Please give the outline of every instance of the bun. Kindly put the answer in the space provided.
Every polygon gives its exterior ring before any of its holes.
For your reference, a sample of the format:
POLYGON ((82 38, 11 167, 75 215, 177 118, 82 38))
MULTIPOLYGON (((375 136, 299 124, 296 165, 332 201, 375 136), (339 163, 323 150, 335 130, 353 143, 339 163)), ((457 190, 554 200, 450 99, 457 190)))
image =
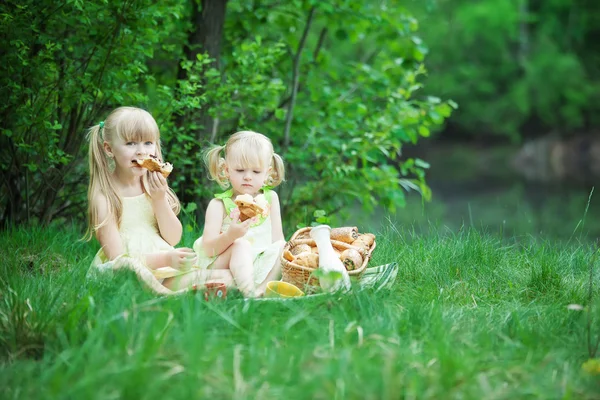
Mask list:
POLYGON ((365 244, 369 247, 372 246, 375 240, 375 235, 371 233, 366 233, 358 236, 359 237, 355 240, 365 244))
POLYGON ((235 198, 234 202, 238 207, 240 211, 240 221, 244 221, 248 219, 252 218, 263 213, 264 211, 262 207, 257 204, 252 196, 248 194, 242 194, 244 195, 239 195, 235 198))
POLYGON ((294 262, 299 265, 310 268, 315 269, 319 267, 319 255, 311 252, 304 252, 297 255, 294 262))
POLYGON ((341 241, 350 244, 354 242, 359 237, 358 228, 356 227, 342 227, 338 228, 333 228, 330 233, 331 240, 341 241))
POLYGON ((295 256, 289 251, 284 249, 283 256, 287 261, 293 261, 295 258, 295 256))
POLYGON ((357 250, 353 249, 348 249, 341 253, 340 258, 344 265, 347 271, 351 271, 357 269, 361 267, 363 262, 363 259, 361 255, 357 250))
POLYGON ((135 162, 140 166, 147 169, 152 172, 160 172, 166 179, 173 170, 173 165, 167 162, 163 162, 155 156, 150 155, 146 157, 141 159, 136 159, 135 162))
POLYGON ((291 249, 291 252, 294 256, 299 254, 303 252, 309 252, 311 251, 311 247, 307 244, 299 244, 291 249))

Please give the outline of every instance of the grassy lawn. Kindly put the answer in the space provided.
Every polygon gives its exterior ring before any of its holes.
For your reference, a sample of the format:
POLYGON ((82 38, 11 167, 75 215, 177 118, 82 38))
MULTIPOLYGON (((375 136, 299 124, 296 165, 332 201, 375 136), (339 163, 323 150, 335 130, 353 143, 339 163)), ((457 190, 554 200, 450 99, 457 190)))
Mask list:
MULTIPOLYGON (((109 399, 220 398, 411 399, 600 399, 600 377, 581 368, 588 359, 589 279, 593 256, 593 246, 576 241, 559 245, 532 238, 526 243, 468 230, 454 232, 442 228, 420 235, 390 227, 380 232, 372 266, 395 261, 400 265, 397 280, 392 290, 376 292, 367 290, 346 295, 335 295, 289 301, 245 301, 233 293, 227 301, 206 303, 200 295, 189 294, 174 298, 157 298, 141 288, 134 276, 126 272, 96 282, 84 279, 96 245, 78 242, 79 228, 20 230, 1 233, 0 302, 0 399, 109 399), (584 305, 584 310, 569 310, 570 303, 584 305)), ((600 302, 594 299, 591 314, 592 345, 600 331, 600 302)), ((184 244, 194 240, 190 232, 184 244)))

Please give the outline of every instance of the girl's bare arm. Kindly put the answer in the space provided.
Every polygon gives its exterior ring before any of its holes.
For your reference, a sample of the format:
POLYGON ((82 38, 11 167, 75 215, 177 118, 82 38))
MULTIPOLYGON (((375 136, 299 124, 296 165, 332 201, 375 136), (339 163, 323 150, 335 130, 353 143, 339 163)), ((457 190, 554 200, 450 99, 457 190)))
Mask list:
POLYGON ((109 218, 105 224, 95 231, 96 236, 107 258, 111 260, 124 253, 125 251, 118 229, 117 223, 113 215, 109 215, 108 199, 102 194, 97 194, 92 200, 94 208, 97 214, 97 222, 102 222, 109 218))
POLYGON ((280 207, 279 199, 277 193, 273 191, 271 194, 272 198, 271 205, 271 211, 270 211, 272 227, 272 239, 273 243, 281 240, 285 240, 282 225, 282 221, 280 207))
POLYGON ((153 207, 158 224, 160 233, 164 240, 172 246, 177 245, 181 239, 182 235, 182 226, 181 222, 177 216, 173 211, 170 205, 165 196, 165 198, 159 200, 153 201, 153 207))
POLYGON ((209 204, 206 211, 205 224, 202 239, 202 243, 205 253, 210 257, 219 255, 229 248, 236 238, 231 235, 229 230, 223 233, 220 232, 225 214, 225 208, 221 200, 213 199, 209 204))
POLYGON ((158 225, 160 233, 164 240, 172 246, 177 245, 181 239, 182 233, 182 226, 181 222, 177 216, 173 211, 167 199, 166 193, 168 188, 167 180, 158 172, 153 172, 148 174, 147 179, 148 185, 147 190, 152 200, 152 205, 158 225))

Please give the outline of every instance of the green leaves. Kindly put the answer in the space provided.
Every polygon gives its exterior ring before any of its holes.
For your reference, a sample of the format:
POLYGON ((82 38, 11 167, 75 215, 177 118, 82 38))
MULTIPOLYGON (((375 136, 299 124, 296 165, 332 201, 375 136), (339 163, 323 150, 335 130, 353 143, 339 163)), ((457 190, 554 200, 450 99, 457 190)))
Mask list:
MULTIPOLYGON (((430 194, 425 182, 426 163, 402 160, 401 150, 404 143, 414 143, 427 136, 451 114, 452 106, 436 97, 417 98, 415 94, 423 88, 420 79, 425 73, 422 62, 427 51, 422 40, 416 35, 417 21, 400 8, 389 9, 369 2, 336 1, 333 7, 319 1, 313 28, 307 35, 307 46, 300 59, 299 93, 294 107, 290 147, 277 150, 284 156, 288 170, 288 184, 281 188, 285 217, 293 222, 306 221, 306 210, 323 209, 329 211, 329 219, 349 211, 348 203, 358 200, 367 211, 379 203, 391 208, 404 205, 403 190, 417 190, 428 198, 430 194)), ((264 72, 268 76, 281 78, 286 89, 274 104, 285 104, 269 112, 270 105, 265 106, 267 121, 247 107, 243 108, 244 126, 257 127, 281 145, 283 137, 281 122, 286 118, 291 85, 292 60, 308 14, 297 16, 297 9, 308 10, 313 3, 309 1, 293 11, 285 6, 275 7, 272 12, 279 24, 252 21, 252 29, 227 33, 227 37, 244 38, 260 35, 262 47, 280 44, 288 49, 288 55, 281 54, 281 62, 273 64, 274 70, 264 72)), ((248 21, 245 9, 238 14, 229 14, 230 24, 238 18, 248 21)), ((241 63, 234 45, 234 60, 227 57, 224 63, 241 63)), ((253 103, 261 103, 261 98, 254 98, 253 103)), ((252 50, 247 44, 243 49, 252 50)))
MULTIPOLYGON (((576 3, 566 0, 543 2, 488 0, 476 2, 458 0, 453 2, 434 0, 427 3, 413 1, 412 5, 421 20, 421 34, 432 51, 426 62, 433 73, 427 79, 427 93, 442 93, 461 104, 461 112, 453 117, 454 125, 465 134, 477 135, 486 134, 505 135, 516 141, 523 135, 555 129, 566 132, 579 128, 596 124, 599 107, 595 99, 600 87, 598 48, 593 39, 593 23, 600 15, 600 7, 594 2, 576 3), (521 131, 527 123, 527 132, 521 131)), ((445 118, 450 110, 435 110, 445 118)))
POLYGON ((47 1, 20 3, 9 1, 0 5, 0 42, 4 51, 0 77, 0 95, 4 99, 0 107, 3 124, 0 133, 0 154, 2 173, 12 195, 1 198, 0 214, 19 224, 31 217, 45 222, 59 210, 68 210, 79 218, 85 206, 86 129, 100 120, 113 108, 123 105, 143 106, 149 101, 145 86, 148 61, 156 56, 163 43, 178 37, 173 24, 174 15, 185 7, 180 1, 168 0, 159 4, 144 0, 124 3, 68 1, 58 6, 53 2, 47 1), (66 172, 71 172, 70 182, 66 182, 66 172), (156 29, 156 22, 161 22, 162 29, 156 29), (30 172, 26 175, 21 173, 24 167, 30 172), (14 210, 10 216, 6 209, 14 210))

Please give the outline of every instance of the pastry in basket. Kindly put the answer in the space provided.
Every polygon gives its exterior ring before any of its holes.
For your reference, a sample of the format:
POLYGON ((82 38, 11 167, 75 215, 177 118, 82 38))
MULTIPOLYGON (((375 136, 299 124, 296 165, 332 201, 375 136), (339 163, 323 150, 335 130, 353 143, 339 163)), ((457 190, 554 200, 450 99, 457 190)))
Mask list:
POLYGON ((173 165, 167 162, 163 162, 157 157, 153 155, 148 155, 146 157, 134 160, 133 163, 137 163, 138 166, 145 168, 152 172, 160 172, 165 178, 169 176, 173 169, 173 165))
POLYGON ((288 250, 284 250, 283 254, 283 258, 290 262, 294 260, 295 258, 294 254, 288 250))
POLYGON ((342 227, 338 228, 333 228, 330 234, 331 240, 341 241, 349 244, 353 243, 359 237, 358 228, 356 227, 342 227))
MULTIPOLYGON (((345 250, 346 248, 347 247, 340 248, 336 248, 334 245, 334 252, 338 257, 338 259, 341 255, 341 251, 345 250)), ((319 252, 317 247, 315 246, 316 247, 311 247, 309 248, 312 253, 318 254, 319 252)))
POLYGON ((290 250, 292 255, 297 255, 303 252, 309 252, 311 251, 311 247, 307 244, 300 244, 295 246, 290 250))
POLYGON ((375 240, 375 235, 374 235, 370 233, 365 233, 367 234, 360 234, 356 240, 352 242, 352 246, 362 249, 365 251, 369 250, 373 244, 375 240))
POLYGON ((375 235, 371 233, 367 233, 363 234, 360 234, 357 239, 358 240, 362 242, 363 242, 369 246, 370 246, 374 243, 375 239, 375 235))
POLYGON ((301 253, 296 256, 293 262, 298 265, 305 266, 303 267, 311 268, 315 269, 319 267, 319 255, 311 252, 303 252, 305 253, 301 253))
POLYGON ((350 271, 355 270, 361 267, 363 263, 363 258, 359 252, 355 249, 347 249, 341 253, 340 258, 344 265, 346 270, 350 271))
POLYGON ((242 194, 244 195, 239 195, 235 198, 234 202, 238 207, 240 211, 240 221, 245 221, 258 215, 262 214, 264 211, 263 207, 260 206, 250 194, 242 194))

